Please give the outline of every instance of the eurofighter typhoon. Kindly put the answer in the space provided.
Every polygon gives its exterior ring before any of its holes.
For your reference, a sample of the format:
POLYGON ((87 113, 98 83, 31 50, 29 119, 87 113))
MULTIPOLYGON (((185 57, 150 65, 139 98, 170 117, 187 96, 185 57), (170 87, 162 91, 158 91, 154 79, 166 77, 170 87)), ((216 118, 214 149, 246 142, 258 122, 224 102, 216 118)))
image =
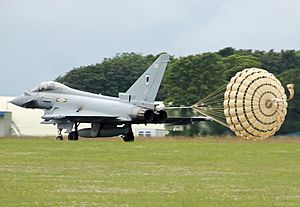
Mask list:
POLYGON ((57 126, 58 131, 57 140, 63 140, 62 130, 65 129, 68 134, 68 140, 78 140, 79 136, 88 138, 121 136, 125 142, 134 141, 134 135, 132 129, 132 124, 164 123, 171 124, 188 124, 194 121, 199 121, 210 120, 206 117, 168 117, 166 110, 160 110, 154 102, 156 97, 164 74, 169 60, 169 54, 161 54, 155 61, 138 79, 125 93, 119 93, 119 97, 113 97, 76 90, 57 82, 52 81, 42 82, 32 90, 12 100, 11 103, 24 108, 33 108, 44 109, 44 115, 42 116, 43 124, 53 124, 57 126), (91 123, 91 127, 87 128, 79 129, 80 123, 91 123))

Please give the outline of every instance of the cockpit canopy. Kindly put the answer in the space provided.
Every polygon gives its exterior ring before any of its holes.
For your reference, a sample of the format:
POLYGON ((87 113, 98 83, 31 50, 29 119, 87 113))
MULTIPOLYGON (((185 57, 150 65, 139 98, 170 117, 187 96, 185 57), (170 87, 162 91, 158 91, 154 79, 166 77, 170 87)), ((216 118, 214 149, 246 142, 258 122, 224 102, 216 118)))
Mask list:
POLYGON ((32 88, 31 92, 40 92, 54 90, 66 88, 68 87, 60 83, 52 81, 46 81, 44 82, 43 82, 38 85, 33 89, 32 88))

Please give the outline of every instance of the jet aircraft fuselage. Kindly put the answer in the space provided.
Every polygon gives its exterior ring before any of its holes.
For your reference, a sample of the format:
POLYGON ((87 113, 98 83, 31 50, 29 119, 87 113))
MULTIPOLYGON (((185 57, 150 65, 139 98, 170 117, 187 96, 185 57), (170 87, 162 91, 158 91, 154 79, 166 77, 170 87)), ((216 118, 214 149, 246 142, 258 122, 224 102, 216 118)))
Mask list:
POLYGON ((124 141, 134 141, 134 137, 131 125, 136 124, 158 123, 183 124, 191 123, 193 121, 198 121, 207 120, 207 117, 181 118, 168 118, 166 111, 157 108, 154 102, 156 97, 165 71, 169 60, 169 55, 165 54, 161 54, 156 60, 138 79, 125 93, 119 93, 119 97, 113 97, 90 93, 74 89, 60 83, 52 81, 43 82, 29 92, 12 100, 11 103, 26 108, 36 108, 45 110, 43 117, 44 121, 41 123, 48 124, 53 124, 57 126, 58 132, 57 140, 63 140, 62 130, 66 128, 69 140, 78 140, 78 136, 85 137, 109 137, 119 135, 123 137, 124 141), (79 123, 91 123, 91 128, 78 129, 79 123))

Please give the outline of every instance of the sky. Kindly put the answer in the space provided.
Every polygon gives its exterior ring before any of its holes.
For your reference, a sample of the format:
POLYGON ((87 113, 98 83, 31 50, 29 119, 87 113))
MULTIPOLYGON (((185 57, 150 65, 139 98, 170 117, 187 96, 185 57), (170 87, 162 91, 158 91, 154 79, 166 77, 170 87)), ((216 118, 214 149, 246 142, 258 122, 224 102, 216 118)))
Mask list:
POLYGON ((300 50, 300 0, 294 0, 194 0, 56 0, 0 0, 0 96, 14 96, 21 95, 25 90, 29 90, 42 81, 53 80, 76 67, 98 63, 102 62, 103 58, 109 58, 124 52, 135 52, 145 54, 154 54, 165 52, 178 57, 206 52, 214 52, 229 46, 238 49, 280 50, 293 49, 300 50))

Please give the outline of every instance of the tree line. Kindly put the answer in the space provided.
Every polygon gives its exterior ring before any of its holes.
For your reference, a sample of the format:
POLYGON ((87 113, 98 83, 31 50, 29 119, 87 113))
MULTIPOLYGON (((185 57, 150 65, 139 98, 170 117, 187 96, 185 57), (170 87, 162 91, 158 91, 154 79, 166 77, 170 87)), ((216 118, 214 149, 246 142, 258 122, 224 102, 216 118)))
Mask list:
MULTIPOLYGON (((283 50, 279 52, 273 50, 267 51, 241 49, 237 50, 231 47, 227 47, 218 51, 180 57, 171 57, 169 65, 161 85, 157 99, 164 102, 166 104, 174 106, 189 105, 193 104, 228 82, 235 73, 246 68, 255 67, 265 69, 275 75, 281 81, 284 86, 288 83, 295 83, 295 98, 289 103, 288 114, 284 123, 279 133, 284 134, 295 131, 300 131, 300 98, 299 94, 300 84, 300 51, 290 50, 283 50)), ((135 81, 151 64, 159 55, 144 55, 136 53, 123 53, 111 58, 106 58, 100 63, 74 68, 65 74, 55 80, 74 88, 94 93, 99 93, 112 96, 118 96, 118 92, 125 92, 135 81)), ((205 134, 211 132, 223 133, 227 130, 218 127, 213 124, 202 126, 198 124, 188 128, 184 133, 188 135, 199 134, 205 134), (201 127, 207 131, 200 130, 201 127)))

